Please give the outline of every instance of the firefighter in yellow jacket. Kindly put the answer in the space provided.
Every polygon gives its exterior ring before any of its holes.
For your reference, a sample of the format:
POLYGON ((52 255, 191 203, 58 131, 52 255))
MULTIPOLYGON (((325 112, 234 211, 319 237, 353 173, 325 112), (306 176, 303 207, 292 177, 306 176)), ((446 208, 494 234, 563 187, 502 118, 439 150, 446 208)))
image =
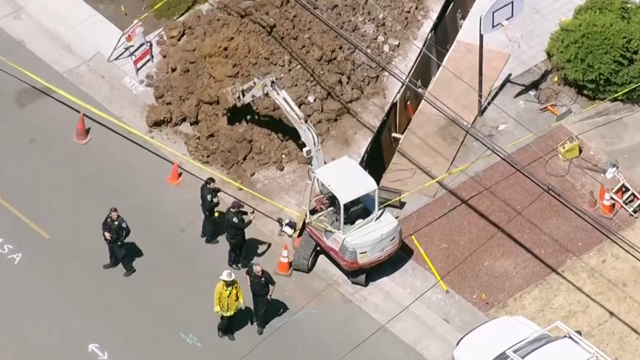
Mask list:
POLYGON ((220 277, 220 282, 216 285, 214 299, 214 310, 220 317, 220 321, 218 325, 218 336, 221 338, 226 335, 230 341, 236 340, 233 334, 234 329, 233 322, 235 315, 239 308, 244 310, 244 300, 241 288, 235 278, 235 274, 230 270, 225 270, 220 277))

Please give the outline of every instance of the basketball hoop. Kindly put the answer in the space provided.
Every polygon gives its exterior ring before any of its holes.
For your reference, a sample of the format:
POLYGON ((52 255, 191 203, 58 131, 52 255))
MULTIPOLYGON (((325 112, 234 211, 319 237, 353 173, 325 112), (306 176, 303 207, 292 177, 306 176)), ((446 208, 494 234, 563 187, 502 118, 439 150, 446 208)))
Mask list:
POLYGON ((478 102, 477 117, 481 116, 484 101, 483 94, 483 84, 482 80, 483 70, 483 59, 484 35, 488 34, 501 27, 506 27, 512 19, 519 15, 522 11, 524 6, 524 0, 494 0, 493 2, 479 19, 479 34, 478 73, 478 102))

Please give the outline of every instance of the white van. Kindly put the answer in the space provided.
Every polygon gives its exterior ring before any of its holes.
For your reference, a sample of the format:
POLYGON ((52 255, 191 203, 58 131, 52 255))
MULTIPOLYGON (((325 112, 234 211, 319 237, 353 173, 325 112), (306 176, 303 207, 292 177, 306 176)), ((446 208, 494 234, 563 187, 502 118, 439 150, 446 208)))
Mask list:
POLYGON ((611 360, 610 358, 584 339, 579 331, 574 331, 559 321, 544 329, 522 316, 506 316, 491 320, 473 329, 459 340, 453 353, 453 360, 611 360))

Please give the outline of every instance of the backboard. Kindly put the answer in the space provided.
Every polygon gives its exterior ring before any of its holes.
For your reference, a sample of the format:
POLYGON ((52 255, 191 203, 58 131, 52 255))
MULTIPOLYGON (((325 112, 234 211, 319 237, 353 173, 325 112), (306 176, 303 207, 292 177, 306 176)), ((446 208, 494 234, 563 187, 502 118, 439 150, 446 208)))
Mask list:
POLYGON ((480 20, 481 24, 480 28, 483 35, 490 33, 500 28, 505 21, 510 21, 522 12, 524 5, 524 0, 495 0, 487 9, 482 16, 480 20))

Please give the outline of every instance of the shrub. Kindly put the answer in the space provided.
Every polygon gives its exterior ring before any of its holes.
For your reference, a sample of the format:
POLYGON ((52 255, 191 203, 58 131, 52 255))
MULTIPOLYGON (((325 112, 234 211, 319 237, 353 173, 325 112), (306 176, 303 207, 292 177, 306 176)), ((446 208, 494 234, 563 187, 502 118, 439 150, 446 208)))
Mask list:
MULTIPOLYGON (((561 24, 559 29, 552 34, 547 46, 547 54, 564 82, 585 96, 596 99, 606 99, 640 82, 640 6, 629 0, 587 0, 584 4, 577 8, 572 19, 561 24)), ((618 99, 630 99, 640 95, 640 87, 621 95, 618 99)))

